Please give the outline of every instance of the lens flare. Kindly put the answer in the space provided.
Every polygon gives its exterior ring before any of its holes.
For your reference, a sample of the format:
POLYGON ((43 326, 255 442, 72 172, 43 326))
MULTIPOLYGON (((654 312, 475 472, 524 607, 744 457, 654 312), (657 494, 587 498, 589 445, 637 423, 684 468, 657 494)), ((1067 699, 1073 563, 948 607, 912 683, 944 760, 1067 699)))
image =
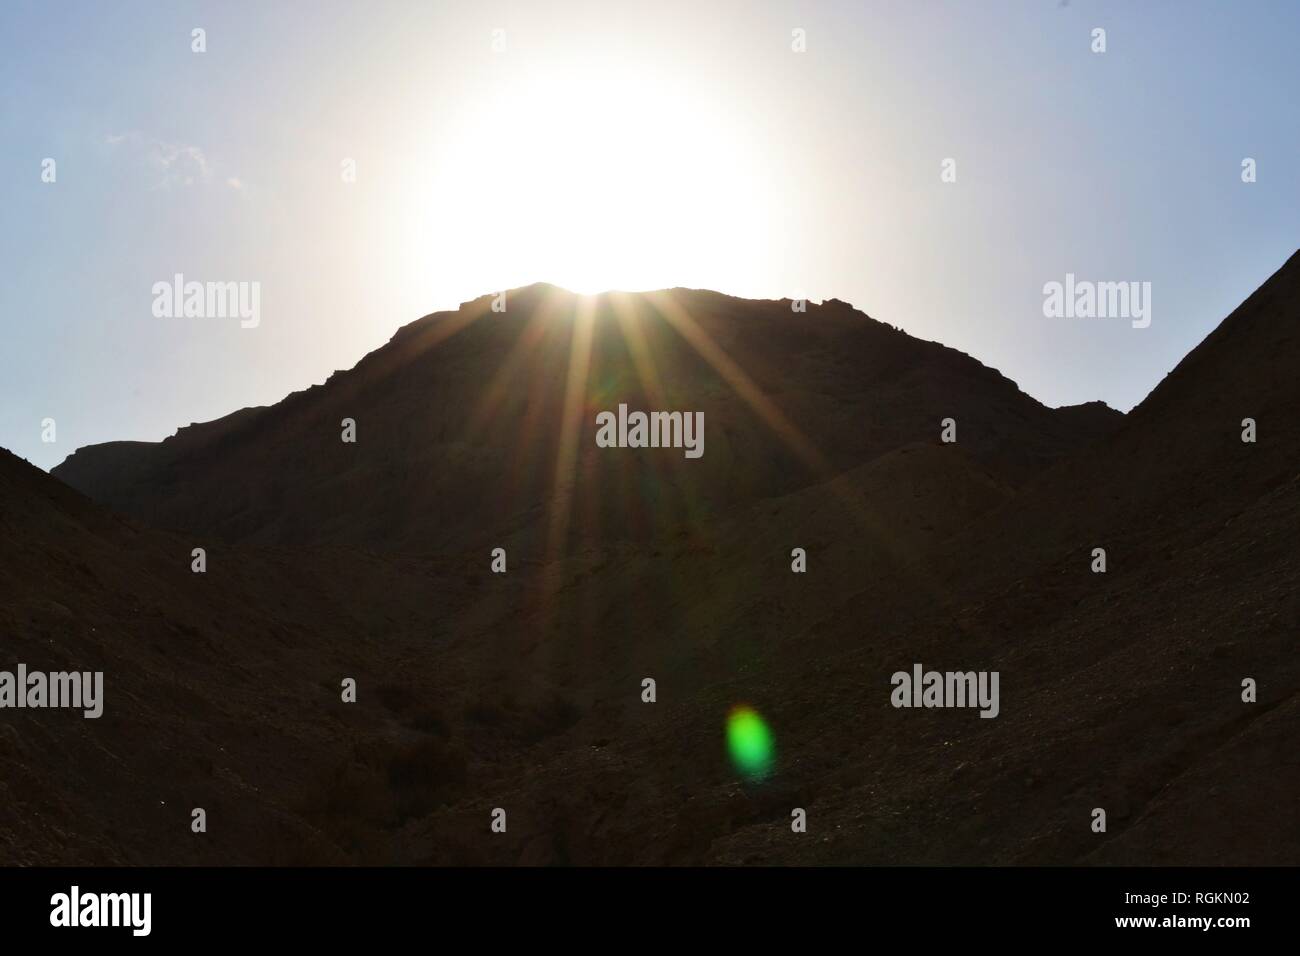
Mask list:
POLYGON ((762 780, 770 771, 774 760, 772 735, 762 717, 750 706, 739 705, 731 709, 727 722, 727 741, 731 757, 738 771, 750 780, 762 780))

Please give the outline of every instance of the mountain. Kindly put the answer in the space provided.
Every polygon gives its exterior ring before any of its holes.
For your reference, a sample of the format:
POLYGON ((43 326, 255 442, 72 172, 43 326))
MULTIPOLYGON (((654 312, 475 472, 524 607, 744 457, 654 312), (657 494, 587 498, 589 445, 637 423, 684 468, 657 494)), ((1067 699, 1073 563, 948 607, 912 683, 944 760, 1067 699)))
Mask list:
POLYGON ((914 441, 937 441, 944 417, 960 422, 959 451, 975 469, 1010 491, 1043 467, 1114 429, 1123 416, 1099 404, 1060 410, 1044 408, 1004 377, 962 353, 913 338, 834 299, 795 313, 790 301, 746 301, 708 292, 682 290, 585 298, 540 284, 506 294, 506 312, 493 312, 490 296, 412 323, 352 369, 268 408, 246 409, 219 421, 182 429, 162 443, 113 443, 79 449, 52 473, 111 508, 151 523, 259 545, 333 544, 412 552, 504 545, 534 555, 554 546, 548 511, 558 496, 575 502, 571 534, 581 541, 648 540, 866 464, 914 441), (607 450, 595 447, 595 416, 622 403, 631 409, 704 412, 706 447, 702 457, 690 460, 654 449, 607 450), (356 422, 356 443, 342 441, 344 419, 356 422))
POLYGON ((80 450, 55 471, 96 502, 13 458, 0 459, 0 627, 17 662, 105 669, 106 713, 98 722, 60 711, 0 711, 0 779, 19 800, 0 801, 0 861, 43 862, 1107 864, 1293 864, 1300 860, 1297 657, 1300 509, 1299 254, 1252 294, 1127 417, 1095 404, 1048 410, 972 358, 910 337, 832 300, 796 314, 787 302, 747 302, 697 290, 579 299, 543 285, 509 293, 504 315, 487 298, 414 322, 348 372, 274 406, 187 428, 161 444, 119 443, 80 450), (706 450, 596 448, 595 415, 618 406, 704 411, 706 450), (905 709, 891 706, 892 676, 916 666, 943 671, 997 671, 1002 691, 995 720, 967 708, 905 709), (774 733, 776 761, 762 782, 744 781, 728 760, 723 732, 730 707, 757 707, 774 733), (193 806, 208 807, 213 834, 190 833, 193 806), (508 572, 490 571, 489 547, 507 548, 508 572), (191 573, 191 548, 208 548, 207 574, 191 573), (494 807, 509 813, 506 835, 488 829, 494 807), (341 419, 356 419, 357 443, 339 441, 341 419), (807 810, 808 833, 791 832, 791 809, 807 810), (956 444, 938 440, 944 417, 956 419, 956 444), (357 679, 356 703, 340 700, 342 678, 357 679), (807 573, 792 574, 792 549, 806 551, 807 573), (1241 441, 1245 417, 1257 422, 1256 442, 1241 441), (1106 549, 1106 572, 1094 573, 1094 548, 1106 549))

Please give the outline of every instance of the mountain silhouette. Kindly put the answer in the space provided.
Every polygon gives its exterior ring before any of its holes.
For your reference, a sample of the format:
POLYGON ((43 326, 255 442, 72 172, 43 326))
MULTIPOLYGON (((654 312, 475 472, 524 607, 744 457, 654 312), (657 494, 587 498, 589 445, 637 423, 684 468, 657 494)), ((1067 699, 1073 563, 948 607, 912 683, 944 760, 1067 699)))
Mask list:
POLYGON ((182 429, 162 443, 117 443, 80 449, 52 473, 114 509, 156 524, 257 544, 342 544, 418 553, 513 543, 525 552, 546 547, 549 504, 558 493, 573 497, 576 512, 571 533, 583 540, 650 539, 861 466, 912 442, 938 440, 942 418, 962 423, 956 453, 998 486, 1013 490, 1042 467, 1112 429, 1122 416, 1100 404, 1051 410, 1022 393, 1012 382, 964 354, 911 337, 834 300, 795 313, 789 300, 754 302, 696 290, 580 297, 546 285, 507 292, 505 313, 493 313, 489 296, 409 324, 357 366, 269 408, 246 409, 218 421, 182 429), (689 462, 650 448, 612 454, 595 446, 595 415, 621 403, 634 410, 704 411, 707 447, 702 458, 689 462), (566 411, 570 368, 588 365, 578 404, 566 411), (571 463, 560 461, 566 426, 578 438, 571 463), (356 421, 356 444, 341 441, 343 419, 356 421))
POLYGON ((50 475, 0 454, 0 614, 18 661, 105 671, 105 717, 93 722, 61 711, 23 711, 0 732, 0 780, 22 798, 0 801, 1 838, 4 862, 431 863, 1277 864, 1297 859, 1298 700, 1300 409, 1300 255, 1295 255, 1125 416, 1097 403, 1049 410, 970 356, 908 336, 833 299, 798 313, 789 301, 754 302, 691 289, 582 298, 546 285, 510 291, 502 314, 489 296, 411 323, 353 368, 275 405, 184 428, 162 443, 124 442, 81 448, 50 475), (705 454, 691 461, 677 448, 597 448, 596 414, 618 407, 704 412, 705 454), (998 671, 1000 713, 892 707, 891 676, 920 664, 941 671, 998 671), (723 736, 728 709, 742 702, 759 710, 772 728, 777 754, 766 780, 745 782, 728 761, 723 736), (193 839, 188 814, 200 805, 223 824, 221 840, 193 839), (488 812, 507 809, 508 834, 489 833, 488 812), (792 808, 807 811, 808 833, 791 832, 792 808), (194 547, 206 548, 207 572, 190 571, 194 547), (340 700, 343 679, 357 680, 356 703, 340 700), (489 568, 495 547, 507 554, 506 574, 489 568), (792 573, 793 550, 806 552, 807 572, 792 573))

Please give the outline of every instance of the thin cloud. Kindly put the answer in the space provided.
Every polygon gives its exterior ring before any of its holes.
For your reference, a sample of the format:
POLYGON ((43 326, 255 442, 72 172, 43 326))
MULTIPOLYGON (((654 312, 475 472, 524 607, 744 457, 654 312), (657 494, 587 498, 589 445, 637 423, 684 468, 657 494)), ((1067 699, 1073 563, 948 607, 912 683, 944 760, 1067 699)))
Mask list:
MULTIPOLYGON (((135 131, 108 134, 103 141, 110 147, 126 150, 154 174, 152 189, 165 189, 203 185, 213 180, 214 166, 199 146, 167 141, 135 131)), ((228 177, 225 181, 228 186, 237 190, 243 188, 243 182, 236 177, 228 177)))

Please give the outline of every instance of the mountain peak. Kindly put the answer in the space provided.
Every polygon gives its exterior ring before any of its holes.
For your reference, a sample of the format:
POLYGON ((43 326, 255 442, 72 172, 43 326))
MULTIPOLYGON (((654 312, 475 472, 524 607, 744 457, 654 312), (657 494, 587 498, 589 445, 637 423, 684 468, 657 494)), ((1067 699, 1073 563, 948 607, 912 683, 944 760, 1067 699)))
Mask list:
POLYGON ((268 408, 246 409, 212 423, 187 427, 162 444, 80 448, 53 473, 117 509, 162 524, 264 543, 347 543, 421 551, 442 542, 498 539, 509 533, 542 536, 546 503, 569 482, 596 510, 572 532, 592 540, 653 535, 693 511, 729 512, 761 497, 793 491, 917 441, 937 440, 942 419, 961 421, 960 453, 1008 486, 1016 486, 1064 453, 1096 437, 1098 422, 1045 409, 1002 375, 960 352, 909 337, 837 300, 809 306, 817 321, 791 309, 789 300, 745 300, 706 290, 676 289, 582 297, 543 282, 505 292, 503 313, 489 294, 413 322, 351 369, 268 408), (707 444, 703 458, 684 470, 656 448, 613 453, 596 445, 595 415, 622 404, 634 410, 702 413, 707 444), (648 479, 657 489, 651 509, 637 487, 648 479), (340 440, 343 420, 355 421, 356 443, 340 440))

